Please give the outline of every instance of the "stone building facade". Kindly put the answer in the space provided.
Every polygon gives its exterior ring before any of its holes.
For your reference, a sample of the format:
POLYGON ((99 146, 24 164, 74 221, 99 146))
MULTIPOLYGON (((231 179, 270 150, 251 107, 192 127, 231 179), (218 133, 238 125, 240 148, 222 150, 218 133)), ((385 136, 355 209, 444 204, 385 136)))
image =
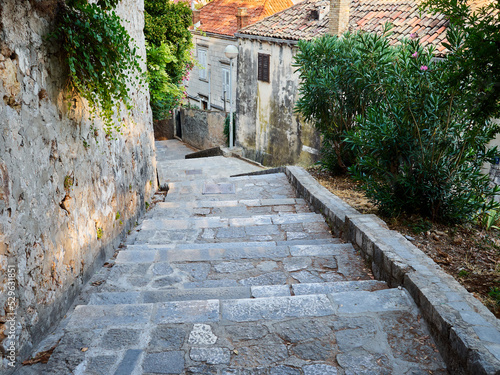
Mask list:
MULTIPOLYGON (((51 30, 57 11, 57 1, 31 1, 1 0, 0 5, 0 95, 3 99, 0 103, 0 268, 0 358, 0 371, 11 372, 8 357, 14 344, 15 362, 18 366, 33 348, 64 315, 83 284, 103 261, 112 255, 121 240, 134 225, 157 187, 154 141, 148 88, 132 87, 133 114, 123 118, 127 126, 117 139, 107 139, 98 119, 92 125, 86 105, 76 97, 68 108, 67 76, 58 45, 48 42, 44 37, 51 30), (14 341, 7 335, 15 330, 14 341), (14 290, 13 299, 7 293, 14 290)), ((145 61, 143 0, 122 0, 116 9, 145 61)))

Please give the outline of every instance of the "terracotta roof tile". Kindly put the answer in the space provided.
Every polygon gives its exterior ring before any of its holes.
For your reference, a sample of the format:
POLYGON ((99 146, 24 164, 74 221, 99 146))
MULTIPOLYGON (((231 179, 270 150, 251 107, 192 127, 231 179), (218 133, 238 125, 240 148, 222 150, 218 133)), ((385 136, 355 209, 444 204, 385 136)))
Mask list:
POLYGON ((248 24, 250 25, 266 17, 271 16, 275 13, 283 10, 292 6, 293 2, 290 0, 214 0, 200 9, 200 17, 201 25, 199 29, 205 32, 209 32, 217 34, 232 35, 238 30, 236 17, 238 7, 244 7, 248 9, 248 24))

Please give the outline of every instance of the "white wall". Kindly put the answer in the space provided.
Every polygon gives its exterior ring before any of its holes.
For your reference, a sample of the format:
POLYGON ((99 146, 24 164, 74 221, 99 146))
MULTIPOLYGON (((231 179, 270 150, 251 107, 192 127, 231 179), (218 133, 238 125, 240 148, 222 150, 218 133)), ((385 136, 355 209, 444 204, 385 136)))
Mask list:
MULTIPOLYGON (((207 49, 207 62, 209 66, 207 69, 207 79, 200 79, 200 73, 201 67, 195 66, 191 72, 186 91, 191 98, 199 98, 201 94, 207 97, 210 95, 210 104, 213 110, 224 108, 223 95, 223 77, 222 68, 229 69, 229 59, 224 55, 224 50, 228 45, 232 44, 237 46, 237 40, 233 38, 208 36, 200 35, 196 32, 192 34, 194 47, 193 54, 197 59, 199 49, 203 48, 207 49)), ((233 82, 236 82, 236 62, 236 58, 233 62, 233 82)), ((236 85, 233 84, 233 100, 235 100, 236 94, 236 85)), ((229 93, 227 93, 226 108, 229 112, 229 93)), ((197 101, 190 99, 191 104, 197 103, 197 101)))

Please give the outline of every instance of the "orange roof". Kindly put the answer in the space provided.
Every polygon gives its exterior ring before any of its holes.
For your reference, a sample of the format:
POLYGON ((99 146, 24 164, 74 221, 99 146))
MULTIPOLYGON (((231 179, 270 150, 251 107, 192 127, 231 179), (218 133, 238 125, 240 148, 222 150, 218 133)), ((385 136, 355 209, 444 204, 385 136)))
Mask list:
MULTIPOLYGON (((402 37, 409 37, 413 32, 417 35, 424 46, 430 44, 434 45, 439 53, 444 53, 445 47, 441 44, 446 41, 446 29, 449 21, 441 14, 433 14, 419 11, 419 0, 351 0, 349 23, 350 31, 361 30, 369 32, 380 32, 383 24, 389 22, 393 24, 392 34, 390 38, 391 43, 395 43, 402 37)), ((288 40, 309 40, 327 33, 328 27, 330 0, 305 0, 292 7, 266 18, 261 21, 240 30, 239 34, 253 35, 288 40), (319 11, 325 16, 319 19, 313 15, 319 11)), ((472 5, 473 10, 479 4, 485 4, 492 0, 475 0, 472 5)))
POLYGON ((248 12, 248 20, 247 25, 250 25, 262 19, 292 6, 293 2, 289 0, 214 0, 200 9, 200 17, 201 25, 199 29, 205 32, 233 36, 238 29, 237 24, 237 9, 241 7, 247 8, 248 12))

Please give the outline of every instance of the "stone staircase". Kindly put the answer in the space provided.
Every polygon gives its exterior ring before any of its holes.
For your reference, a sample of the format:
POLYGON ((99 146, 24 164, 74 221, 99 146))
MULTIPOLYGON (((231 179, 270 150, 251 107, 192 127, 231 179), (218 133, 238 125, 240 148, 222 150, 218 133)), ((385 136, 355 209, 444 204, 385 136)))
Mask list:
MULTIPOLYGON (((40 368, 51 374, 254 374, 278 375, 349 374, 447 374, 445 367, 413 302, 404 289, 389 289, 385 283, 374 280, 353 247, 332 236, 323 217, 310 211, 304 200, 296 197, 284 174, 231 177, 213 175, 215 158, 206 158, 197 164, 209 163, 210 169, 193 168, 191 159, 186 167, 183 160, 164 162, 164 171, 171 164, 175 177, 168 181, 169 190, 165 200, 154 206, 117 254, 91 281, 83 300, 87 303, 77 306, 64 326, 64 333, 48 364, 40 368)), ((231 166, 228 172, 239 172, 231 166)))

